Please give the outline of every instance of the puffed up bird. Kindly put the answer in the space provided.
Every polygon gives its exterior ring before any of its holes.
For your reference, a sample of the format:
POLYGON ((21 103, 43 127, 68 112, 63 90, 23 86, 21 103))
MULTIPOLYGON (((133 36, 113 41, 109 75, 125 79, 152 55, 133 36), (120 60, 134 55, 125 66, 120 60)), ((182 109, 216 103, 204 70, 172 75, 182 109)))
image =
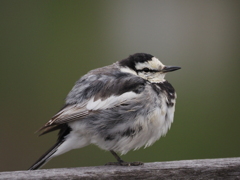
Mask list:
POLYGON ((56 144, 51 148, 32 165, 28 170, 34 170, 39 168, 51 159, 70 150, 84 147, 90 144, 94 144, 104 150, 110 151, 118 161, 114 163, 107 163, 110 165, 141 165, 141 162, 125 162, 115 153, 125 154, 129 151, 138 149, 143 146, 147 147, 151 145, 161 137, 166 134, 173 121, 176 101, 176 94, 174 89, 170 83, 164 79, 166 73, 180 69, 180 67, 163 65, 160 60, 150 54, 142 53, 136 53, 111 65, 92 70, 78 80, 67 96, 64 107, 55 115, 40 129, 41 135, 57 130, 59 130, 58 138, 56 144))

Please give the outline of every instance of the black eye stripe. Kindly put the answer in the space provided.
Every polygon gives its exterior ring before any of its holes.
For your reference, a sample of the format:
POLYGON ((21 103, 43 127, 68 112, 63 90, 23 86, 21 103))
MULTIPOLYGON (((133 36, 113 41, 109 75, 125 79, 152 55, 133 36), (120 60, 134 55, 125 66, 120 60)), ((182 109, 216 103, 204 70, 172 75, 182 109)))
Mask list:
POLYGON ((137 72, 158 72, 158 70, 153 70, 148 68, 144 68, 140 70, 137 70, 137 72))
POLYGON ((146 72, 150 72, 150 69, 148 68, 143 68, 142 71, 146 72))

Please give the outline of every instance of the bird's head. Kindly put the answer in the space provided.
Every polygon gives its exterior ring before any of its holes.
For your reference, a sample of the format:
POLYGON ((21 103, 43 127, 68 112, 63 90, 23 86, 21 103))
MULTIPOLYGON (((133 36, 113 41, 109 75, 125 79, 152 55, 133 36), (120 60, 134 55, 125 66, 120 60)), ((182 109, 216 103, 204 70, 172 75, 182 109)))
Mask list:
POLYGON ((131 73, 149 81, 152 83, 156 83, 163 82, 164 80, 164 78, 167 72, 171 72, 180 69, 180 67, 174 66, 166 66, 157 58, 149 54, 143 53, 137 53, 132 55, 131 55, 127 58, 120 61, 119 60, 120 70, 123 72, 131 73))

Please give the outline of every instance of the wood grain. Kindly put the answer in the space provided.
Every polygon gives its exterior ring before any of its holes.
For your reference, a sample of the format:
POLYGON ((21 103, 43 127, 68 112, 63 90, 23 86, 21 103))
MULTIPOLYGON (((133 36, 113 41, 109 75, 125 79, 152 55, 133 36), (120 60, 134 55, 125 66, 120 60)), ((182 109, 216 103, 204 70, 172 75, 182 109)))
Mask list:
POLYGON ((147 180, 164 179, 192 179, 196 180, 203 179, 223 179, 225 180, 240 179, 240 158, 226 158, 222 159, 214 159, 192 160, 173 161, 167 162, 162 162, 146 163, 141 166, 131 166, 127 167, 121 166, 107 166, 85 167, 72 168, 50 169, 46 169, 31 171, 20 171, 4 172, 0 172, 0 179, 23 180, 21 179, 30 180, 51 180, 80 179, 84 180, 91 179, 97 180, 101 179, 122 180, 127 180, 142 179, 147 180))

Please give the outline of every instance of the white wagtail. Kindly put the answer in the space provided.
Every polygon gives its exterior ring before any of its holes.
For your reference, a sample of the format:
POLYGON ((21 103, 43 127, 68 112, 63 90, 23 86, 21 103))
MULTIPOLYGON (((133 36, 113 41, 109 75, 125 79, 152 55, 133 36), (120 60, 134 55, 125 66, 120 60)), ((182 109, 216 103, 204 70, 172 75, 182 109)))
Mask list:
POLYGON ((141 165, 141 162, 124 162, 115 152, 125 154, 132 149, 136 150, 143 146, 147 147, 151 145, 162 136, 166 134, 173 121, 176 101, 176 94, 174 89, 171 84, 164 79, 166 73, 180 69, 180 67, 163 65, 157 58, 149 54, 141 53, 137 53, 111 65, 92 70, 78 80, 67 96, 64 107, 55 115, 40 129, 41 135, 57 130, 59 130, 58 139, 55 145, 51 148, 32 165, 28 170, 35 170, 39 168, 52 158, 73 149, 85 147, 90 144, 94 144, 103 149, 111 152, 118 162, 107 164, 130 165, 141 165))

